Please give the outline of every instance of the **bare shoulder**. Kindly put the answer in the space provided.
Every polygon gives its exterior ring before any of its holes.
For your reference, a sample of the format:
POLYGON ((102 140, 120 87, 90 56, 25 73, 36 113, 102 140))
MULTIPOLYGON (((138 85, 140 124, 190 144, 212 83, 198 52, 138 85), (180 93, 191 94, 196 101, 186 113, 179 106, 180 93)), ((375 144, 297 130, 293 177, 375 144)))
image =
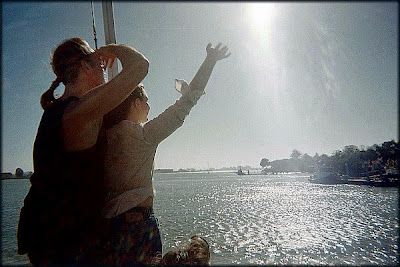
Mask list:
POLYGON ((63 135, 64 139, 64 146, 67 151, 77 151, 86 149, 91 147, 96 144, 101 125, 101 119, 97 120, 86 121, 86 123, 78 123, 74 124, 72 120, 63 121, 62 126, 63 135))

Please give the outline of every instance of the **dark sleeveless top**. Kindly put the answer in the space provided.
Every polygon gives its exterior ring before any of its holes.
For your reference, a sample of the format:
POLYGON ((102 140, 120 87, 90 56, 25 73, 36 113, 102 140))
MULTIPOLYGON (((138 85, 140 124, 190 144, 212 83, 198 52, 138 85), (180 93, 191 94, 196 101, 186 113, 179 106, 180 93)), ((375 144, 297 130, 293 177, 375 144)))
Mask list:
POLYGON ((104 175, 104 158, 106 146, 105 130, 101 130, 96 145, 82 151, 66 152, 64 146, 62 128, 62 117, 68 104, 78 98, 72 97, 61 102, 43 113, 35 141, 33 154, 34 172, 30 179, 31 183, 31 188, 24 201, 24 206, 21 211, 18 229, 18 254, 27 254, 40 264, 43 258, 55 263, 71 263, 84 254, 89 247, 93 247, 94 238, 106 230, 101 228, 103 220, 100 213, 104 199, 103 179, 104 175))

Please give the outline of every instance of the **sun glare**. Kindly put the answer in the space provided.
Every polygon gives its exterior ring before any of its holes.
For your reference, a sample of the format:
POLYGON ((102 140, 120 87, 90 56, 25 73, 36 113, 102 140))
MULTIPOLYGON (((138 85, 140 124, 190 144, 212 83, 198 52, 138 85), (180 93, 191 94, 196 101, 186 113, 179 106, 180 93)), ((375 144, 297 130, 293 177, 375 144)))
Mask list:
POLYGON ((273 112, 283 118, 287 112, 284 114, 285 104, 281 100, 285 98, 286 90, 286 68, 284 34, 284 25, 278 25, 283 11, 279 4, 270 2, 263 2, 246 3, 245 18, 250 38, 246 39, 245 42, 254 49, 249 51, 250 55, 247 62, 252 66, 254 78, 253 81, 255 89, 260 96, 260 108, 264 108, 273 112), (273 105, 265 105, 265 99, 268 99, 273 105))
POLYGON ((253 3, 249 4, 249 18, 254 29, 257 31, 263 30, 269 27, 274 19, 276 14, 276 9, 274 4, 272 3, 253 3))

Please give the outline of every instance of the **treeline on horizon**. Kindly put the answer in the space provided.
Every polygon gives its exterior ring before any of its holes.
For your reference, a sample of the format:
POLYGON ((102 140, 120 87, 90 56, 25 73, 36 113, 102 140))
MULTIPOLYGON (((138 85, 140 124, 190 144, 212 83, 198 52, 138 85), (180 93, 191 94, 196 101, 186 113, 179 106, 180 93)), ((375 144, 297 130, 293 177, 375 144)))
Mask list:
POLYGON ((294 148, 289 159, 274 160, 270 162, 267 158, 263 158, 259 164, 264 168, 263 172, 271 172, 275 173, 282 172, 315 172, 317 167, 323 167, 321 166, 331 167, 341 175, 347 174, 350 176, 359 176, 367 171, 371 173, 383 171, 385 169, 394 168, 399 169, 400 149, 399 143, 393 140, 384 142, 380 145, 375 144, 366 148, 362 146, 361 148, 354 145, 348 145, 343 148, 343 150, 335 150, 331 156, 324 154, 320 155, 317 153, 312 157, 306 153, 304 154, 294 148))

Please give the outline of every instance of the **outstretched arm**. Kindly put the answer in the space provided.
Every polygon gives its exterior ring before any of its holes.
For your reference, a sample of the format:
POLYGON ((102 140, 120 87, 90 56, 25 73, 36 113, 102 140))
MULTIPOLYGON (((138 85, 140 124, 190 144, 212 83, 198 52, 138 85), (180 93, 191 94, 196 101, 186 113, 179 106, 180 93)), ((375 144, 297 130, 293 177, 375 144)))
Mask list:
POLYGON ((190 90, 198 90, 203 91, 210 77, 212 72, 215 65, 218 61, 223 59, 229 57, 231 53, 227 54, 228 48, 225 46, 221 48, 221 42, 213 49, 210 42, 206 48, 207 54, 206 58, 202 64, 194 77, 189 85, 190 90))
POLYGON ((157 144, 159 143, 170 135, 183 124, 185 118, 189 113, 192 107, 196 104, 198 99, 200 98, 209 79, 216 62, 230 56, 231 53, 227 54, 228 48, 225 46, 221 48, 221 43, 212 49, 211 44, 207 44, 207 56, 203 63, 200 67, 195 76, 189 85, 190 89, 188 93, 182 93, 182 97, 157 117, 145 124, 143 128, 144 130, 143 137, 149 142, 153 144, 157 144))

